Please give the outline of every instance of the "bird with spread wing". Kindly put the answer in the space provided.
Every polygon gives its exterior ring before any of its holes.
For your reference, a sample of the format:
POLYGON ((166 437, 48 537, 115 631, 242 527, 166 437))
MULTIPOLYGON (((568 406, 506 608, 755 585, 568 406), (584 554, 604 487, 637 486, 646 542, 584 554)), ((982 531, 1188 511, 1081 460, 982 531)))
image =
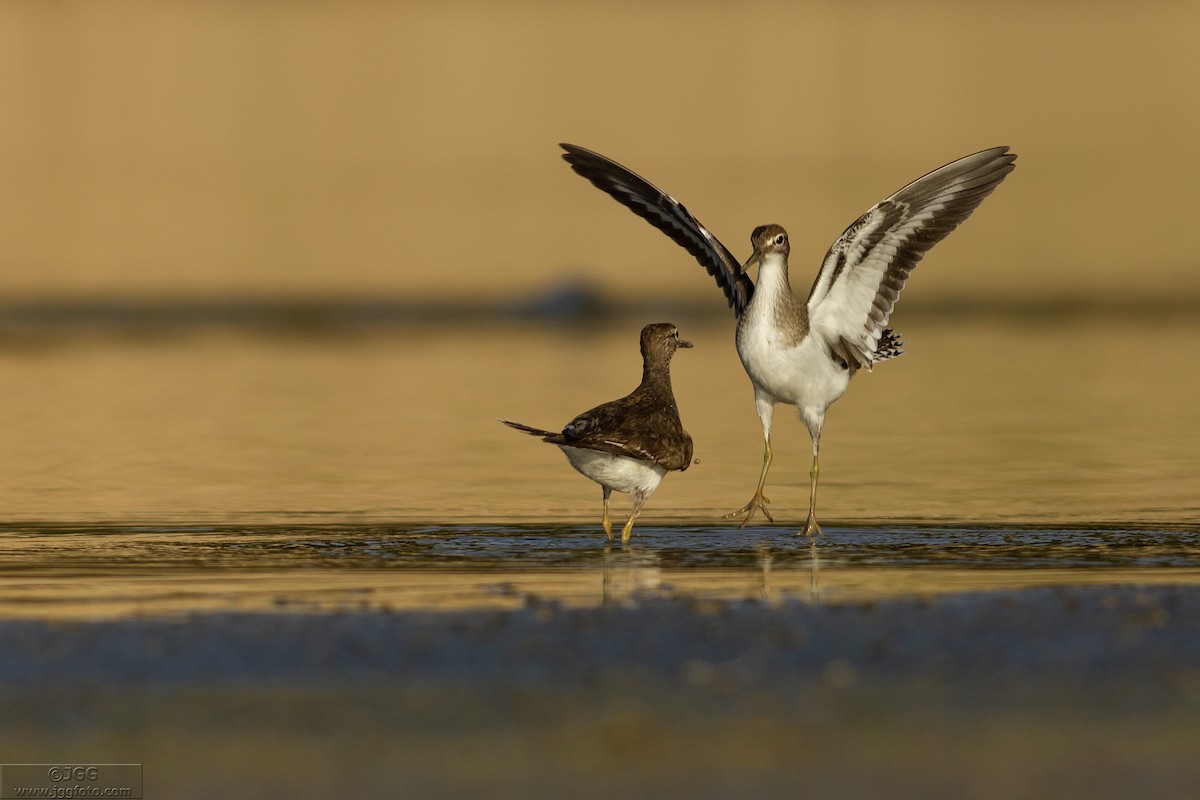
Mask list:
POLYGON ((1005 147, 991 148, 954 161, 910 183, 869 209, 838 237, 828 251, 806 300, 800 300, 791 289, 788 272, 789 240, 785 229, 775 224, 757 227, 751 235, 752 255, 743 264, 678 201, 623 166, 598 153, 570 144, 561 144, 571 168, 684 247, 714 278, 737 317, 736 348, 752 385, 765 443, 759 483, 749 503, 725 517, 742 517, 743 528, 759 510, 773 523, 763 491, 772 459, 771 430, 774 405, 782 403, 796 406, 812 440, 809 507, 803 535, 822 534, 815 512, 821 432, 827 410, 845 391, 852 375, 902 353, 902 339, 885 325, 912 270, 927 252, 965 220, 1013 169, 1016 156, 1005 147), (757 263, 759 270, 756 285, 746 270, 757 263))

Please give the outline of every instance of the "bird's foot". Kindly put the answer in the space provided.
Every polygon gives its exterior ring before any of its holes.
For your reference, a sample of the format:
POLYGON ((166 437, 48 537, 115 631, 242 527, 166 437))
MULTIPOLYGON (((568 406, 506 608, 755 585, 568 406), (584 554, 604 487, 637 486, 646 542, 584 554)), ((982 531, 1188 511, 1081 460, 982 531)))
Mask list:
POLYGON ((744 516, 738 528, 744 528, 757 511, 761 511, 768 521, 774 523, 773 518, 766 506, 770 504, 770 500, 759 492, 756 492, 749 502, 743 507, 722 516, 722 519, 730 519, 738 517, 740 514, 744 516))
POLYGON ((606 516, 602 521, 602 525, 608 542, 611 544, 614 539, 611 522, 606 516))
POLYGON ((796 536, 806 536, 811 540, 816 536, 824 537, 824 533, 822 528, 817 522, 814 516, 810 513, 803 530, 797 532, 796 536))

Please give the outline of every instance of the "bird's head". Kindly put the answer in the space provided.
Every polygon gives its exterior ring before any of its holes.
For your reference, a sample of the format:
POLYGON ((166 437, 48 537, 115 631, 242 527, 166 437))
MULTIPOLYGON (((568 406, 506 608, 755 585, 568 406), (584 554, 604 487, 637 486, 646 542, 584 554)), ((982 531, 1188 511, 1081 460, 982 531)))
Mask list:
POLYGON ((673 323, 655 323, 644 326, 641 333, 641 351, 644 358, 654 355, 669 359, 678 348, 691 348, 694 344, 680 338, 678 329, 673 323))
POLYGON ((768 256, 777 254, 786 259, 790 251, 788 236, 786 230, 778 224, 770 224, 755 228, 751 236, 752 254, 743 266, 743 271, 747 270, 753 265, 761 261, 768 256))

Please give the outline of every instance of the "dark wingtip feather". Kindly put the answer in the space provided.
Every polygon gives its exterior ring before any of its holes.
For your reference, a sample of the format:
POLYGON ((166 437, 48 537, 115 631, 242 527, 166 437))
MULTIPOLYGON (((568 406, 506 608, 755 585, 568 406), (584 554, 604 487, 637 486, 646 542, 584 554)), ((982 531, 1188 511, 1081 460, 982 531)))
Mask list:
POLYGON ((741 270, 740 265, 720 242, 714 239, 682 204, 648 181, 622 165, 592 150, 568 143, 560 143, 563 158, 576 173, 661 231, 692 255, 717 282, 729 305, 739 316, 748 304, 753 293, 753 284, 741 270))

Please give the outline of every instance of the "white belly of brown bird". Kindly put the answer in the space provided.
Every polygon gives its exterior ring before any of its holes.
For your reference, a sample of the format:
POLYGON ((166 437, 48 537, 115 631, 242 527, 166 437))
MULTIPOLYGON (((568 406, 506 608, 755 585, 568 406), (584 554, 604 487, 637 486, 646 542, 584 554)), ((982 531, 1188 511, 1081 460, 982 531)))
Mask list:
POLYGON ((602 485, 623 493, 638 491, 649 497, 656 489, 668 470, 661 466, 651 462, 589 449, 559 445, 573 467, 583 475, 602 485))

